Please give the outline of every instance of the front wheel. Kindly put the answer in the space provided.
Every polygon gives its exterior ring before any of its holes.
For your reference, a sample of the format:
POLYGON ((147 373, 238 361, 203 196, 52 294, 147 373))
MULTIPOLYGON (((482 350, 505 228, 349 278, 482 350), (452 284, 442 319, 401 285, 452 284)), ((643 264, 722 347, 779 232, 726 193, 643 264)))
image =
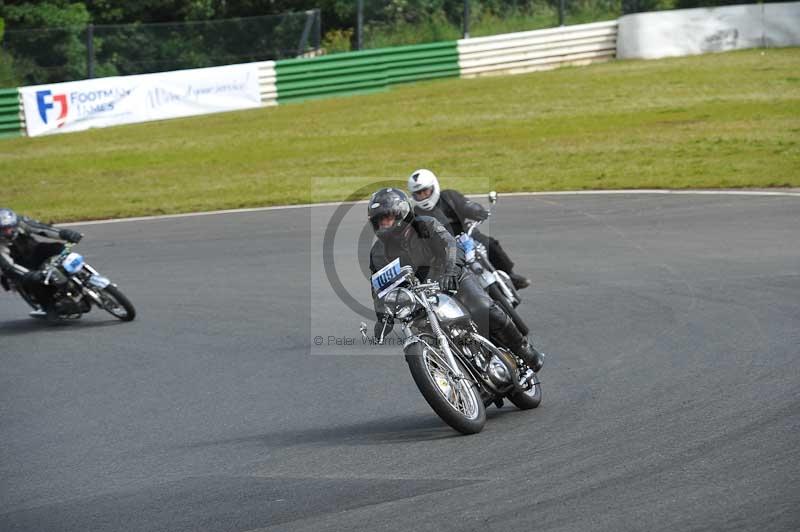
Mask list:
POLYGON ((457 361, 463 377, 457 378, 444 362, 444 357, 432 338, 430 342, 416 342, 405 348, 405 357, 414 381, 425 399, 440 418, 457 431, 466 434, 478 433, 483 429, 486 419, 485 408, 476 385, 469 377, 461 364, 457 361))
POLYGON ((132 321, 136 315, 136 311, 133 305, 128 299, 116 286, 109 285, 98 291, 102 302, 101 308, 102 308, 117 318, 122 321, 132 321))

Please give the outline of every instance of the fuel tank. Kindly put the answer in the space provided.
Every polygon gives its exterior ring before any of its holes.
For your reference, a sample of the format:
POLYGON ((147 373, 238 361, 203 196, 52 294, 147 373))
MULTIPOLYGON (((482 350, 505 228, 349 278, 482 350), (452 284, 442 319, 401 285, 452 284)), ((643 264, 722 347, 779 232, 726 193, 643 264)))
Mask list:
POLYGON ((453 297, 444 293, 440 293, 436 295, 437 302, 432 303, 432 307, 442 326, 449 327, 455 325, 459 325, 468 328, 471 317, 466 307, 453 297))

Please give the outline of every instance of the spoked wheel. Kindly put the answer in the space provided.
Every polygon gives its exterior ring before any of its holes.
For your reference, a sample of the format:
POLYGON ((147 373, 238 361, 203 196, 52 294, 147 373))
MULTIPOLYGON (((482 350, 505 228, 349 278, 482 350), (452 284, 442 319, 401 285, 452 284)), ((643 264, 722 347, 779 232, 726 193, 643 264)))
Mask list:
POLYGON ((542 398, 542 390, 538 375, 528 368, 523 366, 524 373, 519 377, 519 388, 515 391, 508 395, 508 399, 518 408, 524 410, 536 408, 540 405, 542 398))
POLYGON ((112 285, 111 284, 99 291, 102 302, 102 308, 117 318, 122 321, 132 321, 136 315, 136 311, 133 305, 121 291, 116 287, 112 285))
POLYGON ((473 434, 481 431, 486 421, 485 407, 476 386, 459 362, 459 369, 463 376, 459 377, 448 367, 433 338, 426 336, 425 343, 417 342, 408 346, 405 351, 411 374, 426 401, 442 420, 456 430, 464 434, 473 434))

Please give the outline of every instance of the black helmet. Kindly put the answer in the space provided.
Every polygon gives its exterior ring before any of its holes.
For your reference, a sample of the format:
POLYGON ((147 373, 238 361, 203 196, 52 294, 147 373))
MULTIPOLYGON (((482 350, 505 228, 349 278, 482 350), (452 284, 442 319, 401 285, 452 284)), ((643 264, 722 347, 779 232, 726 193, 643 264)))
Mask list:
POLYGON ((398 236, 413 221, 414 215, 410 203, 405 193, 395 188, 383 188, 374 193, 369 203, 368 210, 368 217, 378 238, 382 240, 398 236), (381 227, 380 220, 387 216, 393 216, 391 225, 381 227))
POLYGON ((17 215, 11 209, 4 208, 0 210, 0 242, 10 242, 14 240, 17 234, 19 227, 19 220, 17 215))

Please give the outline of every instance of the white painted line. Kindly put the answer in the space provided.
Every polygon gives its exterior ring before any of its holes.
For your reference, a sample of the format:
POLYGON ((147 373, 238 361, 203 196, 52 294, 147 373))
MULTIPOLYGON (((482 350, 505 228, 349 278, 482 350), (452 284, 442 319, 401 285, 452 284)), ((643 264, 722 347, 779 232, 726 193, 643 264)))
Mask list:
MULTIPOLYGON (((502 197, 547 196, 574 195, 645 195, 649 194, 672 195, 719 195, 800 197, 800 190, 794 189, 790 191, 773 191, 723 190, 692 190, 634 189, 632 190, 604 190, 570 191, 522 192, 498 193, 502 197)), ((227 214, 249 213, 330 206, 337 206, 343 204, 366 204, 368 200, 361 200, 350 202, 332 202, 233 209, 150 216, 75 222, 56 224, 60 227, 79 226, 117 223, 149 221, 227 214)), ((468 194, 467 196, 473 198, 484 198, 487 194, 468 194)))

